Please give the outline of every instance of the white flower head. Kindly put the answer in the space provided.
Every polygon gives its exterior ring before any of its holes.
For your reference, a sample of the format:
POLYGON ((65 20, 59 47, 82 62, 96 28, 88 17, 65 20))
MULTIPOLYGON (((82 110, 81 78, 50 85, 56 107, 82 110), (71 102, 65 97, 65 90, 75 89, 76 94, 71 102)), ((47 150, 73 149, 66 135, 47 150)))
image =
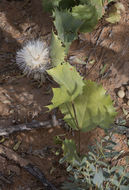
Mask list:
POLYGON ((47 69, 50 67, 49 50, 48 46, 47 46, 46 42, 42 41, 38 39, 39 40, 35 40, 29 41, 24 45, 22 49, 19 50, 16 54, 16 62, 21 70, 22 70, 25 75, 29 76, 29 75, 33 76, 34 79, 39 80, 43 80, 44 82, 44 77, 47 69))

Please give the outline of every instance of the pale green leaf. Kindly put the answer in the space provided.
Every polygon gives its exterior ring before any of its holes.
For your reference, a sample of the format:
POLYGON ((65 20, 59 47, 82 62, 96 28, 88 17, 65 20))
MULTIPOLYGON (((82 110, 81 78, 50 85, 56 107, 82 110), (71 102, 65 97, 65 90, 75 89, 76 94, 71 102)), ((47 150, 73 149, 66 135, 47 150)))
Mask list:
POLYGON ((79 161, 80 160, 78 155, 76 151, 76 146, 75 142, 71 139, 70 140, 66 139, 65 139, 62 145, 63 154, 66 159, 66 161, 72 164, 75 162, 73 161, 79 161))
POLYGON ((115 12, 111 12, 110 11, 109 16, 110 17, 106 18, 106 22, 107 21, 111 23, 115 23, 120 21, 121 17, 121 16, 116 10, 115 12))
POLYGON ((103 0, 81 0, 81 3, 84 4, 88 5, 93 6, 95 7, 97 12, 98 18, 101 18, 102 17, 103 9, 103 0))
POLYGON ((58 65, 59 64, 64 62, 65 54, 65 49, 62 45, 60 40, 58 39, 57 35, 52 32, 52 35, 50 49, 50 54, 51 60, 53 67, 58 65))
POLYGON ((91 10, 91 6, 87 5, 79 5, 72 8, 72 15, 76 18, 82 20, 87 20, 91 19, 91 18, 93 14, 91 10))
POLYGON ((98 16, 96 10, 97 9, 93 6, 89 5, 79 5, 72 8, 72 14, 74 17, 75 18, 81 20, 83 22, 79 29, 80 32, 91 32, 94 28, 96 25, 98 21, 98 16))
POLYGON ((74 18, 70 12, 66 10, 64 11, 60 11, 56 9, 53 15, 55 19, 54 22, 54 24, 58 33, 58 35, 61 40, 66 46, 70 45, 73 40, 77 39, 77 33, 78 29, 82 23, 79 19, 74 18))
POLYGON ((96 8, 98 16, 98 18, 101 18, 103 13, 103 1, 101 0, 90 0, 92 5, 94 5, 96 8))
POLYGON ((107 21, 111 23, 115 23, 120 21, 121 17, 121 11, 124 11, 125 9, 123 5, 124 4, 117 2, 119 3, 114 4, 114 5, 110 11, 109 14, 108 18, 106 18, 106 22, 107 21))
POLYGON ((51 110, 59 106, 65 102, 67 102, 71 100, 71 98, 68 93, 66 88, 63 86, 59 87, 61 88, 53 88, 52 91, 53 89, 53 94, 54 94, 53 98, 51 102, 53 103, 49 105, 46 107, 50 110, 51 110))
MULTIPOLYGON (((99 126, 103 128, 108 128, 113 122, 114 118, 116 114, 115 110, 113 106, 112 101, 109 95, 106 95, 106 92, 101 85, 97 85, 95 82, 89 81, 85 81, 85 85, 83 89, 83 93, 74 100, 74 105, 76 112, 77 118, 79 125, 80 130, 83 131, 89 131, 99 126)), ((65 105, 62 105, 60 108, 61 112, 65 115, 64 119, 72 128, 77 130, 77 126, 76 128, 75 123, 73 120, 74 116, 73 108, 71 104, 69 104, 69 108, 71 115, 69 113, 65 105), (71 116, 72 114, 72 118, 71 116)))
POLYGON ((52 109, 59 106, 60 105, 67 102, 73 101, 78 95, 82 94, 84 84, 82 78, 73 66, 72 66, 68 63, 63 63, 65 64, 60 65, 62 64, 57 65, 56 67, 51 69, 47 71, 49 75, 51 75, 56 82, 60 85, 60 88, 54 88, 53 91, 54 96, 52 100, 53 105, 51 105, 50 104, 49 109, 52 109))

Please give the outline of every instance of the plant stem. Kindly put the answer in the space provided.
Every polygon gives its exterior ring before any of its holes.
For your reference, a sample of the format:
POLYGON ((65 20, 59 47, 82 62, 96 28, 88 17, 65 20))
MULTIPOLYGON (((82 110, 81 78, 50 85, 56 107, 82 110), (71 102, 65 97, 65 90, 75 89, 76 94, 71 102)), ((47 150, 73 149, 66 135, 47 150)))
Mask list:
POLYGON ((73 117, 71 112, 67 103, 65 104, 70 115, 76 127, 77 127, 76 124, 74 117, 73 117))
POLYGON ((76 124, 77 129, 80 130, 77 118, 75 107, 73 102, 72 105, 72 106, 75 118, 76 124))
POLYGON ((79 136, 78 142, 79 140, 78 144, 79 152, 79 157, 80 155, 80 148, 81 144, 81 140, 80 136, 81 138, 81 133, 79 129, 78 134, 78 138, 79 136))
POLYGON ((74 104, 72 101, 72 106, 74 114, 74 118, 71 112, 67 103, 65 104, 70 115, 75 125, 78 130, 78 150, 80 156, 80 148, 81 144, 81 140, 80 136, 81 138, 81 133, 78 122, 75 108, 74 104))
POLYGON ((79 139, 77 140, 79 140, 78 144, 79 154, 80 156, 80 149, 81 141, 80 143, 81 139, 80 137, 81 135, 79 125, 77 118, 75 107, 73 102, 72 101, 72 106, 73 110, 76 123, 76 126, 78 130, 78 135, 79 139))
POLYGON ((105 155, 103 151, 103 146, 101 141, 101 147, 99 147, 99 149, 104 159, 105 161, 106 159, 105 155))
POLYGON ((122 180, 125 175, 125 172, 127 167, 126 165, 123 173, 120 179, 119 184, 116 190, 119 190, 119 188, 121 184, 122 180))

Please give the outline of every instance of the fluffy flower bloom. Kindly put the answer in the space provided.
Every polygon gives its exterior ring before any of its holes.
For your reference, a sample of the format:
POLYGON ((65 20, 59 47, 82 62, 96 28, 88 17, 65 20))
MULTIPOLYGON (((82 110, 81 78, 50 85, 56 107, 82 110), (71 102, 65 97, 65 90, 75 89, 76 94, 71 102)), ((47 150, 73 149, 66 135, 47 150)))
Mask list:
POLYGON ((49 49, 46 43, 38 39, 39 40, 33 40, 28 42, 24 45, 22 49, 19 50, 16 54, 16 62, 21 70, 22 70, 25 75, 29 76, 29 75, 33 76, 34 79, 44 81, 45 77, 44 78, 46 70, 47 69, 50 67, 49 54, 49 49))

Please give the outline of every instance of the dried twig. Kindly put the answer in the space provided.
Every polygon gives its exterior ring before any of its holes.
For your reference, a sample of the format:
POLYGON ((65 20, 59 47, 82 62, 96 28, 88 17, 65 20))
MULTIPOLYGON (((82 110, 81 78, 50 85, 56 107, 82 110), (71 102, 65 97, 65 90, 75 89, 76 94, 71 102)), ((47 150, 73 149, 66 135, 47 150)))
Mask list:
POLYGON ((28 172, 37 178, 38 178, 39 181, 49 190, 58 190, 53 186, 55 185, 53 185, 46 179, 44 175, 39 169, 39 168, 36 167, 31 164, 28 164, 28 165, 24 167, 28 172))
POLYGON ((61 120, 59 123, 56 119, 56 118, 53 117, 52 120, 42 122, 38 121, 34 121, 30 123, 21 124, 17 125, 7 126, 9 127, 0 126, 0 136, 5 136, 11 134, 15 132, 23 131, 27 130, 25 131, 29 131, 33 129, 44 128, 46 129, 54 127, 60 124, 61 124, 61 120))

